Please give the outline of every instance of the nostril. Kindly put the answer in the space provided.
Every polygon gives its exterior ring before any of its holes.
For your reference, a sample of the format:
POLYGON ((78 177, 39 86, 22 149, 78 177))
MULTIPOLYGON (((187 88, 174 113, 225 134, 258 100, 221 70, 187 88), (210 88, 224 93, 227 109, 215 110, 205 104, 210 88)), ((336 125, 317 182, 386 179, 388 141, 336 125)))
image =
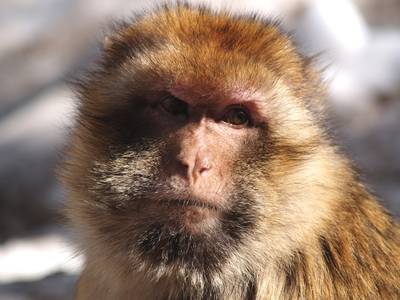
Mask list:
POLYGON ((204 172, 209 170, 209 167, 203 167, 199 169, 199 174, 205 173, 204 172))
POLYGON ((178 157, 176 167, 177 165, 178 172, 182 175, 186 177, 190 172, 190 164, 187 160, 180 157, 178 157))
POLYGON ((181 168, 185 171, 187 171, 189 168, 189 164, 187 162, 180 160, 179 163, 181 168))
POLYGON ((189 181, 193 183, 202 175, 204 176, 212 167, 209 155, 204 151, 198 151, 193 155, 189 155, 186 153, 182 153, 176 157, 177 159, 179 171, 178 171, 181 175, 186 177, 189 181))
POLYGON ((194 173, 195 172, 199 173, 197 174, 202 174, 207 171, 211 169, 211 165, 209 160, 207 157, 203 156, 204 157, 198 156, 195 163, 194 173))

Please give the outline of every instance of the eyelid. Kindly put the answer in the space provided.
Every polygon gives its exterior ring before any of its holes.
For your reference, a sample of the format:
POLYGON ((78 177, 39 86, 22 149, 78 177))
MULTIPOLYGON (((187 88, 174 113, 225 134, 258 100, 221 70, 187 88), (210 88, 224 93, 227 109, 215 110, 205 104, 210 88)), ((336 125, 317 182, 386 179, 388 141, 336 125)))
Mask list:
POLYGON ((235 104, 231 104, 225 107, 224 112, 224 114, 228 111, 234 108, 240 108, 247 112, 250 116, 250 111, 247 106, 241 103, 233 103, 235 104))
POLYGON ((240 103, 236 103, 238 104, 232 104, 227 106, 224 110, 220 119, 220 121, 222 121, 234 127, 250 127, 254 126, 254 120, 251 113, 250 109, 244 105, 240 103), (235 108, 239 108, 243 110, 246 114, 248 118, 248 124, 244 125, 235 125, 224 121, 224 118, 228 112, 235 108))
POLYGON ((250 116, 251 114, 250 110, 247 106, 240 103, 236 104, 232 104, 227 106, 224 110, 224 114, 230 110, 235 108, 239 108, 243 110, 250 116))
POLYGON ((174 115, 182 115, 187 114, 188 107, 188 103, 172 95, 166 95, 160 99, 157 104, 158 104, 159 107, 167 113, 174 115), (186 112, 178 113, 180 112, 177 113, 169 109, 174 107, 168 107, 168 104, 172 104, 172 105, 176 104, 178 105, 182 105, 182 107, 185 111, 186 112), (166 101, 171 101, 168 103, 166 103, 166 101))

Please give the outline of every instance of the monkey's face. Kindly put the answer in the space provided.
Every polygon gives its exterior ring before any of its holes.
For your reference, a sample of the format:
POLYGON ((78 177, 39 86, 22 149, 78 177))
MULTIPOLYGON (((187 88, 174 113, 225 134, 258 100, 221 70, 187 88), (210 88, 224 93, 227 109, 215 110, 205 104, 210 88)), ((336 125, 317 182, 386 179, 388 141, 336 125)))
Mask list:
POLYGON ((243 252, 248 243, 255 243, 263 239, 260 235, 274 234, 274 227, 281 223, 286 203, 279 197, 286 177, 310 152, 315 142, 316 130, 313 126, 312 113, 301 97, 307 93, 303 85, 307 76, 303 71, 303 64, 288 40, 273 26, 250 20, 236 20, 223 16, 205 16, 193 11, 177 17, 177 23, 167 18, 144 20, 118 33, 105 53, 101 69, 85 82, 81 91, 80 124, 76 132, 71 156, 72 166, 69 171, 69 184, 78 196, 70 203, 73 221, 87 229, 87 236, 95 246, 110 249, 109 254, 124 258, 133 264, 144 263, 159 267, 183 267, 207 272, 218 269, 233 255, 243 252), (179 22, 187 22, 185 28, 179 22))
POLYGON ((95 158, 89 172, 89 195, 93 206, 101 207, 107 222, 101 225, 111 235, 120 234, 127 254, 133 250, 156 265, 165 264, 189 264, 197 268, 214 267, 228 257, 230 252, 241 244, 243 236, 252 232, 259 216, 259 200, 253 180, 262 172, 253 172, 264 168, 268 152, 266 148, 266 125, 256 102, 249 94, 229 94, 216 89, 210 96, 202 99, 193 87, 188 88, 179 84, 167 86, 161 91, 141 91, 139 97, 134 96, 130 99, 133 103, 115 111, 106 109, 102 118, 98 118, 94 136, 101 134, 102 142, 92 147, 102 148, 101 158, 95 158), (98 133, 99 125, 103 129, 98 133))

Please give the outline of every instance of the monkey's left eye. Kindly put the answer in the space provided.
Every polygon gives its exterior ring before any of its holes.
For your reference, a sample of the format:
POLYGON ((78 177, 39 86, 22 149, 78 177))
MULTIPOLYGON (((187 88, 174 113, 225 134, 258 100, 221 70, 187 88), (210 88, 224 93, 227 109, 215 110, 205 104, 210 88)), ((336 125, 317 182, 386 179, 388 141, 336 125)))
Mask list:
POLYGON ((223 121, 232 125, 237 126, 243 127, 252 125, 251 124, 251 119, 247 111, 244 109, 240 107, 234 107, 230 109, 224 114, 224 115, 222 119, 223 121))
POLYGON ((185 102, 173 96, 168 96, 161 101, 161 107, 167 112, 173 115, 187 115, 188 111, 188 104, 185 102))

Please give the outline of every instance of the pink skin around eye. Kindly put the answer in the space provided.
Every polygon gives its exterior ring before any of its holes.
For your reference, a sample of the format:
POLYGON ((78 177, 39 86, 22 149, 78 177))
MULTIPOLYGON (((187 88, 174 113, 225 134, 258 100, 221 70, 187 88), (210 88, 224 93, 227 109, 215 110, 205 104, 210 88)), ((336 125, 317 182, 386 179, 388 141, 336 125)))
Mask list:
POLYGON ((174 88, 170 89, 170 93, 181 100, 187 102, 191 106, 197 106, 208 107, 207 109, 213 113, 217 118, 221 118, 228 108, 236 106, 242 107, 249 113, 251 117, 254 122, 259 123, 263 122, 265 118, 263 112, 261 100, 257 100, 263 98, 255 92, 231 92, 229 96, 225 95, 217 95, 210 100, 204 100, 200 102, 197 96, 192 93, 186 89, 179 87, 174 88))
POLYGON ((248 112, 254 122, 262 122, 262 118, 263 119, 261 110, 259 106, 255 100, 250 100, 234 99, 230 99, 228 100, 223 102, 224 109, 224 113, 225 112, 230 109, 228 108, 239 107, 244 108, 246 112, 248 112))

